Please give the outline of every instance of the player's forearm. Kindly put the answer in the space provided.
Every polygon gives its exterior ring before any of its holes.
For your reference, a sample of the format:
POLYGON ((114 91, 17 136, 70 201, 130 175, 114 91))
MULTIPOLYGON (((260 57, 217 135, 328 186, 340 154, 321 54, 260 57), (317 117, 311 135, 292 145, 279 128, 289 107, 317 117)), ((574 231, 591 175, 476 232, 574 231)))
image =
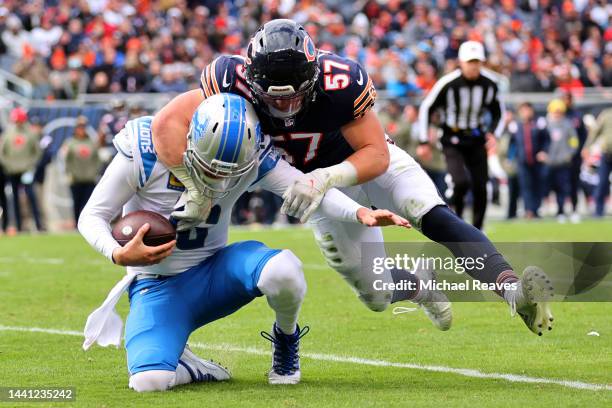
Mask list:
POLYGON ((165 116, 159 116, 159 114, 153 119, 152 128, 152 136, 157 156, 161 162, 169 168, 182 165, 183 154, 186 150, 187 142, 186 135, 188 131, 188 127, 175 119, 165 116))
POLYGON ((176 97, 160 110, 155 116, 152 123, 152 137, 157 155, 161 162, 169 168, 181 165, 183 156, 187 143, 187 135, 191 118, 197 107, 204 100, 199 89, 184 93, 176 97))
POLYGON ((112 236, 110 225, 108 221, 92 212, 87 211, 83 211, 78 222, 78 229, 81 234, 89 244, 108 259, 112 261, 112 256, 114 249, 121 247, 112 236))
POLYGON ((134 194, 136 190, 134 181, 129 179, 134 177, 132 162, 119 153, 109 165, 82 212, 78 222, 78 229, 89 244, 111 261, 113 251, 120 246, 112 236, 110 222, 121 210, 123 206, 134 194))
POLYGON ((330 189, 325 195, 319 207, 318 211, 327 218, 339 221, 358 223, 357 212, 362 206, 338 190, 336 189, 330 189))
POLYGON ((333 184, 331 185, 341 187, 364 183, 373 179, 385 173, 389 165, 390 158, 386 140, 384 146, 379 146, 369 145, 362 148, 351 155, 346 161, 353 165, 355 169, 355 179, 350 179, 347 171, 346 177, 340 180, 344 180, 352 182, 351 184, 333 184))

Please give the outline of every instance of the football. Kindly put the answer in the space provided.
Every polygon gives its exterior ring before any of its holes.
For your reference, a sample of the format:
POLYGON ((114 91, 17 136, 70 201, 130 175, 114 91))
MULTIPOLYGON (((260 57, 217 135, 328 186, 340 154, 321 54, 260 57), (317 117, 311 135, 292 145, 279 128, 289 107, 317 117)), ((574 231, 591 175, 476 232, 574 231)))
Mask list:
POLYGON ((129 242, 135 235, 142 225, 149 223, 150 227, 149 231, 145 234, 143 241, 146 246, 156 246, 164 244, 173 240, 176 236, 176 230, 169 220, 160 214, 151 211, 141 210, 132 212, 119 219, 114 226, 112 230, 112 235, 119 244, 123 246, 129 242))

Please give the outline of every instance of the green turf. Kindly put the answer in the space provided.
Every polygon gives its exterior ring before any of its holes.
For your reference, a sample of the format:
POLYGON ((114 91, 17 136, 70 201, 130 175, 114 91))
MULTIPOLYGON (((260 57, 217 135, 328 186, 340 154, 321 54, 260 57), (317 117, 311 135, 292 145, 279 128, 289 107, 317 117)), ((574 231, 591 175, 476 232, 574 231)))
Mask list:
MULTIPOLYGON (((84 353, 80 347, 82 339, 76 336, 17 332, 0 330, 0 386, 74 386, 77 390, 77 406, 116 407, 164 405, 169 406, 227 407, 236 406, 324 407, 437 406, 612 406, 612 392, 573 389, 556 385, 519 383, 403 368, 379 367, 303 358, 303 383, 293 387, 268 387, 264 375, 269 365, 269 357, 241 352, 194 349, 196 353, 222 362, 230 368, 234 377, 230 383, 187 386, 165 393, 138 395, 127 388, 127 376, 124 350, 96 348, 84 353)), ((335 272, 325 266, 308 229, 272 231, 232 230, 231 240, 258 239, 272 246, 290 248, 304 261, 309 288, 300 320, 313 328, 302 341, 303 352, 472 369, 488 373, 504 373, 605 384, 612 384, 612 308, 610 304, 592 303, 555 304, 556 328, 541 339, 529 332, 518 318, 511 319, 507 307, 501 303, 458 303, 454 305, 454 327, 448 332, 437 332, 421 312, 398 315, 368 312, 335 272), (590 330, 599 331, 600 337, 586 336, 590 330)), ((80 331, 89 312, 99 305, 110 288, 122 276, 122 269, 111 265, 95 252, 77 235, 41 236, 0 237, 0 325, 49 328, 80 331)), ((269 344, 259 337, 259 330, 269 330, 273 317, 264 299, 259 298, 233 315, 197 331, 189 341, 213 345, 225 344, 268 350, 269 344)), ((555 223, 491 223, 486 231, 496 241, 612 241, 612 223, 591 221, 578 225, 559 225, 555 223)), ((417 231, 386 231, 389 242, 419 239, 417 231)), ((120 305, 120 314, 126 315, 127 303, 125 296, 120 305)), ((30 404, 39 408, 47 403, 30 404)), ((56 403, 60 407, 74 404, 56 403)), ((0 407, 13 405, 0 402, 0 407)))

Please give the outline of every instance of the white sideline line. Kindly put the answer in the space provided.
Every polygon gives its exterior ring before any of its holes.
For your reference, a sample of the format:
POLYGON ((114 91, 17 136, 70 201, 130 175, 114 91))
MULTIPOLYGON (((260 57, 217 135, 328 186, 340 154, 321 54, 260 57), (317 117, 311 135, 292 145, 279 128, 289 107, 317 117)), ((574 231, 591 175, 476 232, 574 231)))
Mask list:
MULTIPOLYGON (((423 365, 412 363, 404 363, 335 355, 318 353, 302 353, 301 357, 322 361, 382 367, 393 367, 444 373, 449 373, 469 377, 502 380, 513 382, 547 384, 552 384, 570 388, 597 391, 601 390, 612 391, 612 385, 588 383, 579 381, 534 377, 513 374, 493 373, 486 373, 475 369, 457 368, 442 366, 423 365)), ((196 342, 189 345, 195 348, 269 356, 271 352, 252 347, 241 347, 228 344, 207 344, 196 342)), ((29 327, 20 327, 0 325, 0 331, 30 332, 83 337, 83 333, 78 331, 29 327)))
MULTIPOLYGON (((57 265, 61 265, 65 263, 65 258, 40 258, 18 257, 0 257, 0 264, 6 263, 10 264, 19 263, 33 263, 40 264, 57 265)), ((111 265, 110 262, 103 259, 96 259, 90 260, 79 261, 80 264, 95 265, 111 265)), ((322 263, 320 264, 311 263, 307 264, 303 264, 304 268, 313 269, 317 269, 321 270, 332 269, 326 264, 322 263)))

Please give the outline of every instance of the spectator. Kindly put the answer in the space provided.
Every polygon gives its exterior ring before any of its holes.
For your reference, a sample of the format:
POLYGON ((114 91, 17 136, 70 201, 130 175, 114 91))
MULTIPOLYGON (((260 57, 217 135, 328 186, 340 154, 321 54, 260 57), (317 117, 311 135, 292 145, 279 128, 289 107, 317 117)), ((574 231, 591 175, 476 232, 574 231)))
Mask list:
POLYGON ((598 172, 599 178, 598 185, 595 192, 596 207, 595 216, 602 217, 605 213, 605 201, 610 193, 610 174, 612 170, 612 108, 608 108, 601 112, 597 119, 596 125, 592 128, 583 152, 583 157, 587 155, 589 150, 597 146, 601 153, 601 157, 598 172))
POLYGON ((516 67, 512 72, 510 81, 511 91, 516 92, 532 92, 538 88, 538 80, 535 75, 530 69, 529 57, 525 55, 518 57, 516 67))
MULTIPOLYGON (((560 223, 564 223, 568 220, 565 214, 564 207, 565 199, 570 196, 571 174, 571 162, 579 144, 576 132, 569 120, 565 117, 566 109, 565 103, 559 99, 554 99, 548 104, 547 129, 549 137, 549 142, 547 150, 538 153, 539 159, 547 164, 547 177, 550 190, 555 193, 557 204, 557 218, 560 223)), ((571 222, 579 222, 579 218, 572 214, 571 222)))
POLYGON ((13 194, 13 207, 18 232, 23 230, 20 204, 20 189, 25 189, 37 230, 43 231, 36 195, 32 187, 33 173, 41 154, 39 143, 39 136, 32 131, 28 122, 27 113, 21 108, 14 108, 10 115, 13 125, 5 130, 0 146, 0 161, 6 172, 13 194))
POLYGON ((27 45, 21 58, 13 67, 13 72, 17 75, 31 83, 33 87, 33 93, 32 97, 35 99, 45 99, 50 92, 49 79, 49 70, 43 58, 37 54, 35 50, 28 46, 27 45))
POLYGON ((81 212, 88 200, 95 187, 100 169, 100 161, 98 155, 98 146, 96 142, 88 136, 87 131, 88 119, 84 116, 79 116, 77 119, 73 137, 65 141, 62 147, 62 153, 65 159, 66 173, 68 177, 73 201, 74 220, 76 225, 81 212))
MULTIPOLYGON (((506 218, 509 220, 515 219, 517 215, 518 200, 520 193, 520 187, 518 173, 518 161, 517 146, 510 130, 510 126, 508 126, 506 131, 500 140, 499 146, 497 150, 497 154, 501 165, 507 177, 508 192, 509 200, 506 218)), ((509 123, 511 123, 513 114, 509 111, 507 115, 509 123)))
POLYGON ((540 152, 544 151, 548 142, 548 134, 546 128, 546 123, 544 119, 536 120, 533 106, 527 102, 518 106, 518 120, 511 121, 507 127, 512 139, 511 143, 515 146, 519 187, 525 209, 525 217, 530 219, 539 217, 539 209, 544 192, 542 188, 544 181, 542 164, 539 158, 541 158, 540 152))
POLYGON ((42 17, 40 28, 39 26, 31 30, 29 41, 36 52, 44 58, 48 58, 50 56, 52 47, 59 42, 61 35, 62 37, 63 30, 60 25, 54 25, 50 14, 42 17))
POLYGON ((578 139, 578 147, 572 159, 571 174, 570 195, 574 217, 578 217, 577 207, 578 203, 578 193, 580 186, 580 175, 582 164, 581 152, 586 142, 587 136, 588 136, 586 127, 583 120, 583 115, 581 111, 574 106, 574 100, 572 92, 563 92, 562 99, 566 106, 566 116, 576 132, 578 139))
POLYGON ((6 24, 6 28, 2 33, 1 38, 8 51, 8 54, 16 60, 21 58, 25 46, 28 44, 29 38, 28 32, 24 30, 22 22, 18 16, 11 14, 7 19, 6 24))
POLYGON ((152 87, 152 91, 156 92, 165 93, 179 93, 184 92, 188 89, 188 85, 184 79, 180 76, 174 67, 168 65, 164 65, 161 70, 161 75, 153 79, 152 87))
POLYGON ((81 65, 80 61, 76 60, 71 60, 69 63, 70 68, 66 75, 64 79, 64 91, 68 99, 77 99, 81 93, 85 93, 88 85, 89 79, 85 71, 83 71, 81 65))
MULTIPOLYGON (((105 72, 111 91, 118 92, 124 65, 130 53, 136 53, 148 79, 157 78, 158 85, 163 85, 163 74, 154 72, 154 60, 159 59, 163 65, 191 62, 197 54, 207 63, 219 53, 240 53, 256 28, 271 18, 292 18, 302 23, 309 23, 306 28, 321 47, 360 61, 366 67, 379 89, 393 88, 396 83, 419 83, 424 90, 444 73, 442 67, 448 61, 448 70, 453 70, 460 43, 469 40, 478 40, 485 44, 490 56, 488 65, 507 75, 517 72, 513 77, 513 90, 551 91, 556 87, 578 90, 585 86, 611 86, 610 60, 612 32, 610 25, 611 10, 605 1, 565 1, 529 2, 478 0, 414 2, 393 0, 389 1, 342 2, 335 0, 300 2, 291 1, 241 2, 239 11, 234 2, 211 1, 192 9, 185 6, 186 2, 138 2, 136 7, 126 0, 106 1, 82 1, 45 3, 35 2, 29 7, 22 7, 19 2, 8 2, 0 14, 0 19, 5 18, 7 28, 2 31, 3 43, 12 57, 8 69, 21 56, 26 43, 36 47, 54 70, 63 70, 69 58, 77 56, 93 79, 101 69, 105 72), (394 58, 417 72, 408 72, 408 82, 400 75, 376 72, 382 64, 394 58)), ((177 73, 186 82, 187 73, 177 73)))

